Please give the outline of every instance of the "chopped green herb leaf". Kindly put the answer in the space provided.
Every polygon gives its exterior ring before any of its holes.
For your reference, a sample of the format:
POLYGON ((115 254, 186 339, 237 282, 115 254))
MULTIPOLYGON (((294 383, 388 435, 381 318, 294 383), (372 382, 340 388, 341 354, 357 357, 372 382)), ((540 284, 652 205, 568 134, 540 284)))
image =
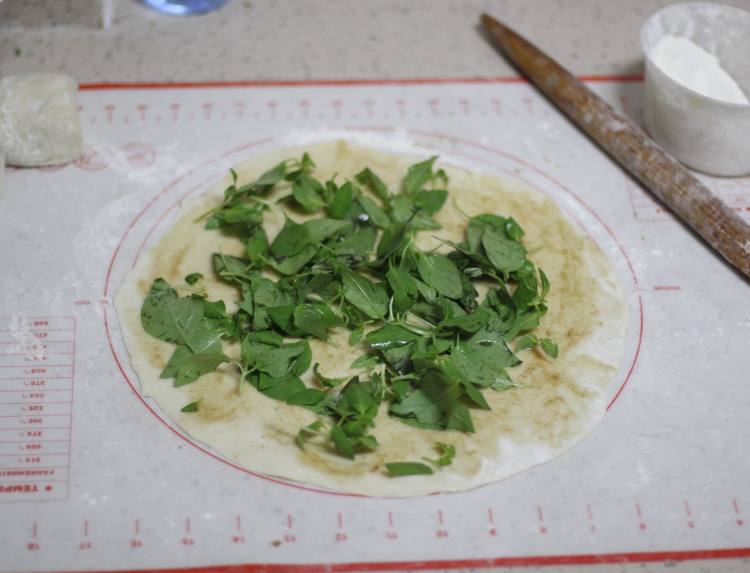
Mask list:
POLYGON ((345 298, 370 318, 375 319, 381 318, 387 313, 388 307, 388 295, 386 290, 382 283, 375 282, 361 275, 346 268, 342 267, 340 270, 342 279, 345 298))
POLYGON ((428 460, 436 466, 441 467, 451 465, 456 454, 456 449, 454 445, 438 442, 435 445, 439 455, 438 459, 428 460))
POLYGON ((416 475, 430 475, 434 473, 432 468, 425 464, 418 462, 412 462, 406 461, 404 462, 391 462, 385 464, 388 474, 393 477, 398 477, 416 475))
MULTIPOLYGON (((294 440, 301 449, 314 437, 315 443, 349 459, 377 448, 375 420, 384 401, 388 414, 415 428, 474 433, 473 412, 491 409, 484 392, 514 387, 508 370, 521 362, 508 346, 519 352, 537 347, 554 359, 560 350, 551 338, 539 338, 534 331, 547 311, 548 277, 530 261, 522 241, 525 233, 513 217, 487 213, 468 218, 464 239, 458 242, 443 240, 444 253, 419 249, 418 232, 441 228, 435 217, 448 199, 447 174, 435 168, 436 156, 410 166, 396 194, 369 168, 362 169, 351 181, 317 180, 313 159, 306 153, 300 158, 282 161, 254 181, 241 185, 234 170, 222 202, 204 216, 206 229, 220 229, 228 237, 237 237, 239 255, 212 254, 213 276, 238 289, 236 301, 209 300, 204 289, 181 287, 192 294, 183 297, 163 279, 155 279, 141 307, 141 323, 147 334, 175 346, 159 377, 174 380, 175 387, 187 384, 231 361, 224 353, 223 342, 239 342, 240 356, 234 363, 240 379, 266 396, 313 412, 318 420, 300 429, 294 440), (317 362, 312 367, 313 383, 308 386, 301 379, 312 365, 311 337, 330 343, 332 328, 349 328, 348 342, 361 353, 349 367, 360 374, 346 377, 323 376, 317 362), (299 223, 286 216, 283 227, 270 242, 263 222, 270 208, 267 198, 280 187, 281 203, 306 218, 299 223)), ((451 464, 457 453, 453 444, 436 442, 437 458, 387 463, 386 470, 391 476, 426 475, 451 464)), ((189 273, 184 280, 189 286, 205 279, 201 273, 189 273)), ((182 412, 198 411, 198 401, 183 406, 182 412)))
POLYGON ((193 285, 201 279, 203 278, 203 274, 195 272, 197 273, 192 273, 188 274, 185 278, 185 282, 190 285, 193 285))
POLYGON ((460 297, 462 293, 461 281, 459 272, 454 263, 444 255, 432 253, 419 256, 418 264, 418 270, 422 279, 429 287, 433 288, 440 294, 449 298, 455 299, 460 297))

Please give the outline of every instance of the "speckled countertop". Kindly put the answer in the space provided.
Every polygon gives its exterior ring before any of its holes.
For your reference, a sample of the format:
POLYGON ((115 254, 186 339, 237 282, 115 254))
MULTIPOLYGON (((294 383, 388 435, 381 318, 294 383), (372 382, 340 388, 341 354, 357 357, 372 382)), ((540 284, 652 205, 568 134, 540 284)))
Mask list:
MULTIPOLYGON (((69 73, 81 82, 124 81, 187 81, 331 78, 457 77, 510 75, 513 71, 480 36, 476 26, 479 12, 486 11, 506 20, 578 74, 637 74, 642 66, 638 31, 647 16, 670 0, 401 0, 298 0, 284 3, 274 0, 230 0, 223 9, 203 16, 185 18, 164 16, 146 9, 135 0, 0 0, 0 73, 4 74, 35 71, 57 71, 69 73), (107 10, 110 27, 101 28, 102 2, 110 6, 107 10)), ((728 4, 750 7, 750 0, 723 0, 728 4)))
MULTIPOLYGON (((409 0, 301 0, 282 2, 275 0, 230 0, 223 9, 200 17, 168 17, 152 12, 133 0, 0 0, 0 75, 42 71, 66 72, 82 82, 219 81, 223 80, 464 77, 511 75, 515 73, 482 38, 477 28, 478 15, 484 10, 501 18, 542 47, 577 74, 639 74, 642 68, 639 29, 649 14, 672 1, 666 0, 409 0)), ((593 573, 656 572, 692 573, 721 571, 742 572, 750 570, 750 563, 742 560, 587 566, 585 571, 593 573)), ((572 573, 579 566, 539 568, 545 573, 572 573)), ((729 4, 750 9, 750 0, 722 0, 729 4)))

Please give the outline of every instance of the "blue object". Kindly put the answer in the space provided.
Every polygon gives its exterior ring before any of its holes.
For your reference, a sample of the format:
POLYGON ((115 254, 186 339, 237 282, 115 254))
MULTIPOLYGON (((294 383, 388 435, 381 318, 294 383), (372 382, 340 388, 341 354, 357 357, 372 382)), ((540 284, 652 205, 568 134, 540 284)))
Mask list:
POLYGON ((227 0, 141 0, 144 4, 153 9, 160 12, 171 15, 186 15, 203 13, 217 9, 226 3, 227 0))

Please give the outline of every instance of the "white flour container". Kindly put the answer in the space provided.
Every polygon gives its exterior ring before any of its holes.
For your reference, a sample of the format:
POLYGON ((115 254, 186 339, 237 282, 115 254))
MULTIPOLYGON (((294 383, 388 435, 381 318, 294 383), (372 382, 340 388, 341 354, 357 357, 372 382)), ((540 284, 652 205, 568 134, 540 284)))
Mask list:
POLYGON ((722 5, 703 3, 688 3, 670 6, 657 12, 648 19, 641 32, 641 43, 646 56, 645 91, 645 124, 652 137, 679 160, 690 167, 715 175, 738 176, 750 173, 750 104, 731 103, 703 95, 675 81, 657 66, 650 55, 651 51, 665 35, 685 37, 718 58, 723 69, 731 75, 746 95, 750 98, 750 12, 722 5))

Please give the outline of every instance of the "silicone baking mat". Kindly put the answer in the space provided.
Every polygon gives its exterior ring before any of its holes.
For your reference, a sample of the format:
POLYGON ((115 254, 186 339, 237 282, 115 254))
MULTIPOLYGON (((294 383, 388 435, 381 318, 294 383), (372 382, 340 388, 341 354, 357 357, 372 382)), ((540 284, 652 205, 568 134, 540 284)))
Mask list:
MULTIPOLYGON (((479 81, 320 82, 162 86, 88 86, 79 94, 87 154, 74 164, 44 169, 7 169, 0 198, 0 317, 0 568, 7 570, 136 569, 239 565, 249 571, 385 569, 661 560, 750 555, 750 505, 747 413, 750 409, 750 288, 740 278, 521 80, 479 81), (607 415, 590 437, 558 458, 497 483, 463 493, 408 499, 385 499, 338 495, 246 471, 180 432, 152 401, 141 396, 122 341, 111 298, 136 258, 169 226, 182 199, 202 192, 236 163, 268 149, 342 137, 389 149, 438 153, 447 161, 524 180, 550 197, 598 243, 613 264, 630 309, 625 359, 611 386, 607 415)), ((635 119, 640 117, 641 82, 633 78, 591 78, 592 88, 635 119)), ((745 215, 750 215, 750 180, 703 178, 709 186, 745 215)))

